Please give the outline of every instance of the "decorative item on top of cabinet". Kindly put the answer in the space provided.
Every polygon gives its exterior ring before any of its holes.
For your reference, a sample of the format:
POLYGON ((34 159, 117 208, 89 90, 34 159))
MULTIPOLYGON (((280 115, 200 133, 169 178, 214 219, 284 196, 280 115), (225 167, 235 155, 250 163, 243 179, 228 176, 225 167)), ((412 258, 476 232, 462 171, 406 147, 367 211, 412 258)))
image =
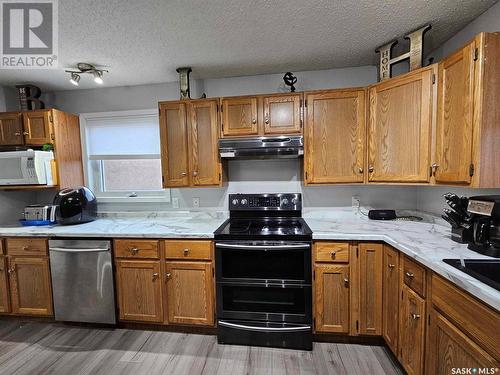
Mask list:
POLYGON ((500 112, 497 108, 500 95, 500 33, 481 33, 472 41, 439 63, 438 108, 436 139, 436 158, 432 168, 436 183, 467 185, 474 187, 500 187, 500 149, 498 142, 500 135, 500 112))
POLYGON ((305 150, 305 184, 352 183, 362 183, 364 179, 365 137, 366 128, 365 113, 365 106, 366 90, 362 88, 357 89, 333 90, 305 93, 306 105, 305 150))
POLYGON ((382 331, 385 341, 393 353, 397 356, 398 352, 398 325, 399 321, 400 279, 400 270, 399 251, 388 245, 384 245, 383 256, 383 296, 382 300, 383 312, 383 331, 382 331))
POLYGON ((218 103, 217 99, 202 99, 198 100, 186 100, 174 102, 159 102, 160 124, 160 133, 162 148, 163 187, 173 187, 185 187, 222 186, 222 168, 218 152, 218 118, 217 113, 218 103))
POLYGON ((437 72, 435 64, 382 82, 370 87, 370 99, 368 137, 368 182, 409 183, 428 183, 430 179, 429 172, 431 156, 432 127, 434 114, 436 85, 433 78, 437 72))

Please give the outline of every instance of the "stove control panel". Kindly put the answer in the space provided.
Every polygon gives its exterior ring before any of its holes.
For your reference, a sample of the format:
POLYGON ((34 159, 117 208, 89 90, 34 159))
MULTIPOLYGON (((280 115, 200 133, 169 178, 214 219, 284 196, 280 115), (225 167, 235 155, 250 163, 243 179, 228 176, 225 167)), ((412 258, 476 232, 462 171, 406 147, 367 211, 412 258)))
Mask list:
POLYGON ((280 193, 276 194, 229 194, 229 211, 248 211, 279 210, 298 211, 302 209, 301 193, 280 193))

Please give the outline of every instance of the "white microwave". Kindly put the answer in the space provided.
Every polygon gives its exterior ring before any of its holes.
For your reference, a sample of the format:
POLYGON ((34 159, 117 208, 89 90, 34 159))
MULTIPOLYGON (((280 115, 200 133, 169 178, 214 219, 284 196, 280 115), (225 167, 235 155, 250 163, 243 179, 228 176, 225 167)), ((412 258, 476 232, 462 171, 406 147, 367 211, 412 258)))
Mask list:
POLYGON ((37 151, 29 149, 25 151, 12 151, 0 152, 0 185, 53 185, 52 170, 52 161, 54 156, 52 151, 37 151))

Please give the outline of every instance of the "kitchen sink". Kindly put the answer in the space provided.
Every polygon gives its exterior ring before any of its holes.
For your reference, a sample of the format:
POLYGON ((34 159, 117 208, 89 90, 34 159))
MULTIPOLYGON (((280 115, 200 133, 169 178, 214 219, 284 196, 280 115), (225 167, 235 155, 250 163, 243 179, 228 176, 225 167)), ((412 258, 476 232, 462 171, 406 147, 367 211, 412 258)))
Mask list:
POLYGON ((500 291, 500 259, 465 259, 465 268, 461 264, 460 259, 443 259, 444 262, 464 272, 486 284, 500 291))

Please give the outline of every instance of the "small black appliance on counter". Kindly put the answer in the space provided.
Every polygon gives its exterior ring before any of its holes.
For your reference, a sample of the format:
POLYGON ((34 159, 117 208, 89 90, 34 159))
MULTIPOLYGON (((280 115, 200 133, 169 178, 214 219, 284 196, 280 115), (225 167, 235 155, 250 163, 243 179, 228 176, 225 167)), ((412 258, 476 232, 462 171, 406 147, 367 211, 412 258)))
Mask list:
POLYGON ((466 210, 470 199, 464 196, 460 197, 453 193, 446 193, 444 196, 445 200, 449 207, 443 210, 444 213, 441 217, 449 223, 452 228, 451 239, 456 242, 461 243, 467 243, 472 240, 473 226, 472 220, 474 216, 466 210))
POLYGON ((500 258, 500 195, 478 196, 470 197, 468 201, 467 212, 471 215, 472 231, 472 236, 468 243, 468 248, 479 253, 496 258, 500 258))
POLYGON ((82 186, 83 187, 71 188, 67 188, 59 191, 54 198, 53 204, 57 206, 56 213, 57 222, 62 225, 70 225, 90 222, 96 219, 97 213, 97 201, 95 196, 91 190, 82 186))

